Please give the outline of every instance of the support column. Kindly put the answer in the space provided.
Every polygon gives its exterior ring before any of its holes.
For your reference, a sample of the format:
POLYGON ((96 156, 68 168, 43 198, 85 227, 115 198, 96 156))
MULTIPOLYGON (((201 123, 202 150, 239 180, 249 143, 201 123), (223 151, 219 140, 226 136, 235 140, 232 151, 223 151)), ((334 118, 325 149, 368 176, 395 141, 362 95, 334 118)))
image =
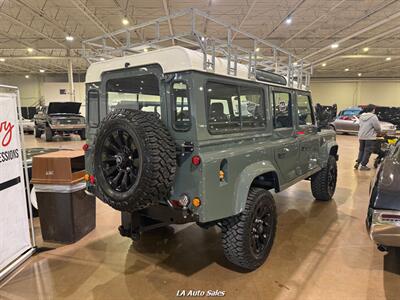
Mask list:
POLYGON ((72 59, 69 59, 68 62, 68 75, 69 87, 70 101, 75 102, 75 92, 73 78, 73 72, 72 63, 72 59))

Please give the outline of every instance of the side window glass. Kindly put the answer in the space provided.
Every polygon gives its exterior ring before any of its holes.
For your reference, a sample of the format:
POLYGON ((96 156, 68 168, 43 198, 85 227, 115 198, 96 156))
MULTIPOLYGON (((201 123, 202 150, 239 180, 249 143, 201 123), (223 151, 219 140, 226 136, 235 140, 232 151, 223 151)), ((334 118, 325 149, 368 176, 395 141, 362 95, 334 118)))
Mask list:
POLYGON ((219 83, 211 83, 207 83, 208 114, 208 118, 209 130, 214 133, 222 133, 225 131, 230 131, 240 129, 240 111, 238 91, 237 86, 219 83))
POLYGON ((264 103, 263 90, 259 88, 251 87, 240 87, 240 100, 242 120, 242 124, 243 128, 250 128, 265 127, 265 108, 264 103))
POLYGON ((88 93, 88 118, 89 126, 92 127, 98 127, 100 121, 99 104, 99 94, 98 90, 89 90, 88 93))
POLYGON ((292 110, 292 105, 291 94, 286 92, 274 91, 273 94, 273 98, 274 126, 275 129, 284 128, 293 128, 292 110))
POLYGON ((313 125, 314 123, 314 118, 310 99, 308 96, 304 95, 297 95, 298 116, 299 121, 299 125, 313 125))
POLYGON ((174 82, 172 86, 173 111, 173 125, 176 130, 181 131, 185 131, 191 128, 191 122, 189 104, 189 93, 188 88, 186 83, 182 82, 174 82))

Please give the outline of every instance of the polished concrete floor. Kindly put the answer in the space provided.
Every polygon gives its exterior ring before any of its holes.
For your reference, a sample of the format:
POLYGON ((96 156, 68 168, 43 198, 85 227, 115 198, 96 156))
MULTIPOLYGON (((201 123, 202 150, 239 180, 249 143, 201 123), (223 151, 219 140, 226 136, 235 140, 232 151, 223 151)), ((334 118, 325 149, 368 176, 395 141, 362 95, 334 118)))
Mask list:
MULTIPOLYGON (((400 253, 380 253, 368 238, 364 223, 368 201, 369 182, 375 171, 361 172, 352 169, 357 147, 356 137, 342 135, 337 138, 340 145, 339 179, 334 201, 323 203, 314 201, 311 195, 309 182, 302 182, 275 196, 279 214, 276 240, 267 262, 255 272, 243 273, 225 261, 220 243, 220 231, 215 228, 204 230, 194 224, 170 227, 145 234, 139 243, 120 236, 117 230, 119 223, 119 213, 98 201, 97 209, 97 228, 87 236, 75 244, 67 246, 43 243, 40 239, 40 230, 36 222, 38 236, 39 253, 32 258, 16 273, 0 286, 0 299, 175 299, 178 290, 224 290, 226 299, 400 299, 400 253)), ((74 141, 66 141, 56 144, 66 148, 79 148, 83 143, 74 137, 74 141)), ((27 136, 27 146, 52 146, 57 143, 37 142, 32 136, 27 136)))

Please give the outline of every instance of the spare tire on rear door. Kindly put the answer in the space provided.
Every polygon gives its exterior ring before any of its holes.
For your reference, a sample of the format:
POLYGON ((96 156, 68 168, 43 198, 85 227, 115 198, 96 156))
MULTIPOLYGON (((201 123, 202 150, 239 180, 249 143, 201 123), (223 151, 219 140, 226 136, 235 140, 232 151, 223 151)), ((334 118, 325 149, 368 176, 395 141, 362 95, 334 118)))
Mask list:
POLYGON ((125 109, 117 109, 109 114, 102 122, 97 134, 94 147, 94 170, 99 198, 117 210, 133 212, 157 203, 162 199, 168 196, 173 183, 176 169, 176 146, 171 136, 156 114, 142 111, 125 109))

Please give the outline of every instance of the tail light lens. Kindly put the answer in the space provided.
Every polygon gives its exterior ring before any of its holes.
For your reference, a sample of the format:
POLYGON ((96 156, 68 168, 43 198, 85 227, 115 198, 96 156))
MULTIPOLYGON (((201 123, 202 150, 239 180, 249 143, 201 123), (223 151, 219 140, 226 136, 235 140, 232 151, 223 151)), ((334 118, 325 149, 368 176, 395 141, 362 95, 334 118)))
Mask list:
POLYGON ((201 160, 200 156, 196 155, 192 157, 192 164, 195 166, 199 166, 201 162, 201 160))
POLYGON ((85 152, 89 149, 89 145, 86 143, 82 146, 83 151, 85 151, 85 152))
POLYGON ((89 181, 91 184, 95 184, 95 178, 92 174, 91 176, 90 174, 89 181))

